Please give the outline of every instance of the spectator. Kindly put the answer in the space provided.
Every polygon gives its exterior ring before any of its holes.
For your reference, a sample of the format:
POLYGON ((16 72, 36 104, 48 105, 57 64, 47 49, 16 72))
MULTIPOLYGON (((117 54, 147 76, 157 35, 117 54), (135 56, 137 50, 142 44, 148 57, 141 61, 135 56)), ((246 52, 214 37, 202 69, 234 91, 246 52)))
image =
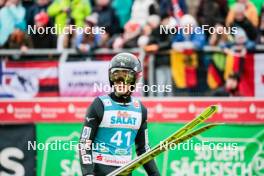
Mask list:
POLYGON ((14 33, 15 28, 19 28, 23 30, 24 30, 26 25, 25 22, 24 18, 25 16, 25 10, 21 4, 19 0, 7 0, 4 7, 0 10, 0 46, 3 46, 7 40, 9 36, 13 31, 14 33))
MULTIPOLYGON (((169 27, 170 23, 170 16, 164 16, 161 20, 157 18, 154 20, 155 19, 153 15, 149 17, 147 21, 147 25, 144 27, 144 31, 138 42, 140 46, 144 48, 145 52, 150 53, 155 53, 155 58, 154 62, 155 70, 155 85, 159 85, 163 86, 166 85, 170 85, 172 88, 172 82, 170 64, 170 59, 168 55, 160 53, 161 52, 170 49, 171 45, 171 35, 168 33, 162 32, 164 33, 160 33, 159 29, 159 25, 161 25, 169 27)), ((158 93, 157 91, 157 96, 172 96, 172 92, 163 92, 159 91, 158 93)))
POLYGON ((237 13, 242 13, 242 11, 244 15, 253 26, 256 27, 258 26, 258 15, 256 7, 248 0, 237 0, 237 1, 231 8, 228 13, 226 20, 226 26, 231 26, 231 25, 234 21, 237 15, 237 13), (239 10, 241 9, 241 4, 245 5, 243 11, 239 10))
POLYGON ((224 23, 218 22, 214 27, 217 32, 213 34, 209 37, 209 45, 212 46, 221 46, 225 45, 225 44, 233 41, 233 38, 231 34, 229 34, 229 31, 225 29, 224 23))
POLYGON ((211 27, 215 26, 217 21, 222 21, 225 19, 227 12, 227 5, 223 3, 222 5, 220 2, 227 2, 224 0, 219 1, 205 0, 201 0, 201 2, 198 9, 197 18, 200 25, 208 25, 211 27))
POLYGON ((66 26, 72 24, 77 26, 75 27, 83 27, 84 25, 85 18, 90 15, 91 11, 91 7, 87 0, 72 0, 74 1, 68 0, 54 0, 52 4, 48 7, 48 13, 50 16, 55 18, 55 26, 56 24, 59 30, 59 33, 61 33, 63 28, 66 26))
MULTIPOLYGON (((176 19, 179 14, 180 17, 187 13, 188 13, 188 8, 186 2, 186 0, 157 0, 159 5, 159 13, 161 17, 168 15, 174 16, 176 19)), ((193 1, 192 3, 194 3, 193 1)))
POLYGON ((261 12, 261 11, 264 1, 262 0, 250 0, 254 5, 256 7, 258 14, 259 16, 261 12))
MULTIPOLYGON (((57 39, 56 35, 52 33, 49 31, 45 32, 47 33, 41 34, 38 33, 34 34, 32 32, 31 36, 33 43, 34 48, 56 48, 57 43, 57 39)), ((44 12, 40 12, 40 13, 35 15, 35 20, 34 24, 37 29, 40 28, 44 28, 48 26, 49 20, 49 16, 44 12)))
MULTIPOLYGON (((141 35, 138 41, 138 45, 141 47, 143 47, 146 52, 157 52, 159 49, 159 44, 160 40, 164 40, 165 35, 159 33, 159 25, 161 24, 161 20, 159 16, 157 15, 150 15, 147 20, 147 24, 144 26, 142 36, 141 35)), ((166 19, 170 17, 168 17, 163 18, 166 19)))
POLYGON ((58 30, 57 47, 58 50, 62 50, 65 48, 71 47, 70 41, 72 41, 70 39, 74 37, 75 34, 73 28, 77 27, 83 27, 84 25, 85 18, 91 13, 91 7, 87 0, 54 0, 52 4, 48 7, 48 13, 50 16, 55 18, 55 26, 58 30))
POLYGON ((144 26, 146 23, 149 16, 154 14, 158 14, 158 6, 155 0, 135 0, 133 5, 132 7, 131 18, 130 20, 138 23, 142 26, 144 26))
POLYGON ((97 14, 98 18, 98 22, 97 23, 98 27, 105 27, 108 32, 109 30, 109 32, 111 36, 113 35, 121 32, 119 21, 116 14, 114 9, 111 7, 110 0, 96 0, 96 4, 93 10, 93 13, 97 14))
POLYGON ((19 29, 15 29, 10 36, 6 44, 5 48, 12 49, 19 49, 23 52, 25 52, 29 49, 27 48, 33 48, 32 40, 31 39, 29 35, 28 35, 24 32, 19 29))
POLYGON ((37 0, 35 4, 31 7, 30 7, 26 16, 26 19, 27 25, 33 26, 35 22, 35 16, 41 12, 43 12, 41 11, 47 12, 48 7, 50 4, 50 0, 37 0))
POLYGON ((109 29, 105 29, 105 32, 101 33, 100 35, 100 39, 98 44, 98 48, 112 48, 112 45, 115 38, 114 36, 112 37, 111 38, 109 29))
POLYGON ((172 3, 173 14, 172 15, 176 20, 180 20, 181 17, 185 14, 184 11, 186 12, 187 11, 186 8, 185 0, 173 0, 171 1, 172 3))
POLYGON ((150 43, 150 36, 152 32, 152 30, 153 30, 149 24, 146 24, 143 28, 141 34, 141 35, 138 40, 138 45, 140 48, 144 48, 146 46, 150 43))
POLYGON ((221 47, 225 48, 224 49, 224 53, 234 55, 240 57, 244 57, 246 54, 248 50, 253 50, 255 47, 255 43, 249 40, 244 30, 240 28, 238 28, 238 30, 237 34, 235 34, 233 42, 227 43, 221 47))
POLYGON ((220 14, 223 19, 224 21, 228 13, 229 8, 228 7, 228 0, 215 0, 218 5, 220 9, 220 14))
POLYGON ((182 51, 190 49, 193 50, 198 49, 202 49, 206 42, 205 37, 205 36, 201 30, 201 28, 197 28, 197 22, 191 15, 187 14, 182 17, 180 21, 180 26, 178 29, 177 33, 174 35, 172 43, 172 48, 179 51, 182 51))
MULTIPOLYGON (((91 24, 95 29, 99 29, 99 33, 97 30, 96 37, 96 44, 97 48, 111 48, 112 46, 113 41, 113 37, 110 36, 110 33, 109 28, 101 28, 105 30, 103 32, 100 32, 100 30, 97 24, 98 22, 98 14, 94 13, 93 14, 87 17, 86 20, 86 24, 91 24)), ((76 39, 75 42, 76 44, 76 39)))
POLYGON ((29 9, 34 5, 35 1, 33 0, 21 0, 21 3, 23 7, 24 7, 26 12, 25 16, 28 17, 26 16, 31 15, 29 13, 29 9))
POLYGON ((158 0, 159 10, 159 14, 162 18, 164 16, 171 15, 173 12, 172 5, 171 1, 167 0, 158 0))
POLYGON ((245 9, 246 11, 244 4, 238 3, 236 3, 234 9, 234 19, 230 25, 232 27, 236 27, 241 28, 245 31, 247 35, 250 40, 255 41, 257 37, 257 27, 255 27, 253 23, 246 17, 244 11, 245 13, 245 9))
POLYGON ((64 33, 61 34, 57 36, 57 50, 61 51, 68 48, 73 48, 77 47, 74 45, 76 44, 75 42, 76 36, 79 30, 79 29, 83 29, 85 27, 79 28, 77 28, 71 25, 68 25, 65 29, 64 33))
POLYGON ((260 30, 259 38, 258 42, 261 44, 264 44, 264 4, 261 11, 260 22, 259 30, 260 30))
POLYGON ((233 74, 229 75, 224 86, 219 88, 213 92, 213 96, 240 96, 239 89, 238 90, 239 84, 239 75, 235 73, 236 74, 233 74))
POLYGON ((0 11, 3 6, 4 8, 5 2, 6 0, 0 0, 0 11))
POLYGON ((186 0, 186 4, 188 9, 188 14, 192 15, 195 19, 197 19, 197 15, 199 8, 199 6, 202 0, 194 0, 196 1, 192 0, 186 0))
MULTIPOLYGON (((263 0, 251 0, 249 1, 253 3, 251 4, 255 4, 253 5, 257 8, 258 14, 259 16, 260 14, 263 3, 263 0)), ((228 6, 231 7, 235 4, 237 0, 228 0, 228 6)))
POLYGON ((115 49, 126 48, 133 48, 137 47, 137 41, 139 37, 141 29, 140 25, 136 22, 128 21, 124 28, 124 33, 122 34, 114 40, 113 44, 113 48, 115 49))
POLYGON ((93 30, 94 27, 95 29, 96 21, 91 20, 91 18, 87 18, 85 28, 84 26, 84 31, 80 32, 81 31, 77 32, 77 33, 75 41, 76 42, 75 45, 78 51, 79 51, 82 53, 88 53, 88 52, 97 48, 99 43, 100 37, 99 33, 95 33, 93 30))
POLYGON ((131 10, 133 2, 133 0, 113 0, 112 2, 112 6, 114 9, 118 18, 120 23, 120 27, 123 28, 130 18, 131 14, 131 10))

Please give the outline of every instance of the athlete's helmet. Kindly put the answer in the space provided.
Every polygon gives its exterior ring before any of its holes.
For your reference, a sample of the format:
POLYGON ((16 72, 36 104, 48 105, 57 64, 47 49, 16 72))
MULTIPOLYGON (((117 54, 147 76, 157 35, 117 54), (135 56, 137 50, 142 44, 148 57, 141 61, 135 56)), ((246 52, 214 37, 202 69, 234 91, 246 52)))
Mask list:
POLYGON ((125 83, 129 83, 131 85, 135 85, 142 71, 141 63, 139 59, 134 55, 129 53, 119 53, 113 57, 110 63, 109 72, 109 81, 111 86, 115 83, 113 82, 122 78, 125 83), (116 71, 118 71, 119 70, 126 70, 128 71, 124 76, 119 74, 117 76, 116 71))

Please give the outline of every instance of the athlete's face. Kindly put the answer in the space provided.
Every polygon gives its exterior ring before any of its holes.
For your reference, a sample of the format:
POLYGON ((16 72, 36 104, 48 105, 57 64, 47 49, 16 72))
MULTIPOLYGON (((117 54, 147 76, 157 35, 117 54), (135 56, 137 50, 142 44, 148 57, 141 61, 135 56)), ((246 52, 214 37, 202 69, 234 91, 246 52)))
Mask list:
POLYGON ((135 73, 134 75, 133 71, 126 69, 112 69, 110 73, 110 80, 114 83, 114 87, 117 94, 120 95, 124 95, 128 94, 131 90, 131 83, 132 85, 135 81, 135 73))

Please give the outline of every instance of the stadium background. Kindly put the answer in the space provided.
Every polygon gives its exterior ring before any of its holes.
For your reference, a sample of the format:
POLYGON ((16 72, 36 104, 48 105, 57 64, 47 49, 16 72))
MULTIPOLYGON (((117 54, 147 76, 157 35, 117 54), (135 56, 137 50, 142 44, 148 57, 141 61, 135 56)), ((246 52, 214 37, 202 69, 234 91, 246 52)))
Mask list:
MULTIPOLYGON (((195 1, 187 0, 111 0, 97 0, 93 1, 83 0, 70 1, 66 0, 36 0, 38 1, 0 0, 0 107, 0 175, 55 175, 74 176, 81 175, 78 156, 75 150, 66 151, 44 150, 27 150, 29 140, 39 143, 78 141, 85 112, 94 97, 105 92, 93 91, 94 83, 108 85, 107 70, 109 61, 114 54, 121 52, 131 52, 138 55, 144 66, 143 77, 141 81, 144 85, 172 85, 173 89, 171 93, 136 92, 148 108, 149 118, 149 139, 152 146, 169 135, 198 114, 206 107, 212 104, 219 104, 219 112, 209 122, 226 122, 223 126, 215 128, 192 139, 193 144, 203 141, 230 144, 236 142, 239 146, 237 151, 207 151, 202 154, 194 150, 186 150, 182 149, 166 152, 156 158, 161 175, 252 175, 257 176, 264 175, 264 130, 264 59, 263 35, 264 27, 263 0, 227 0, 216 1, 206 0, 195 1), (220 30, 224 27, 239 27, 240 31, 237 35, 226 35, 194 34, 187 36, 181 33, 173 35, 156 33, 161 23, 173 27, 185 26, 191 23, 194 27, 206 24, 220 30), (71 35, 57 34, 36 35, 27 33, 27 25, 36 25, 40 27, 54 26, 56 23, 62 26, 75 25, 82 27, 105 27, 106 34, 85 35, 77 32, 71 35), (230 74, 238 83, 234 91, 227 91, 230 74)), ((134 175, 144 175, 145 171, 141 168, 134 172, 134 175)))

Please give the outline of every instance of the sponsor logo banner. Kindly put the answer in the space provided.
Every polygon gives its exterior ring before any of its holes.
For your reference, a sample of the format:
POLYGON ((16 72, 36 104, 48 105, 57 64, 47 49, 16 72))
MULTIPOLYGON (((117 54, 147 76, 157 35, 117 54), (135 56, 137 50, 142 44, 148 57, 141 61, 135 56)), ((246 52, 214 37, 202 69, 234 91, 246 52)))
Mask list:
MULTIPOLYGON (((256 99, 252 98, 223 100, 215 98, 201 100, 194 98, 190 98, 188 99, 180 99, 162 100, 162 101, 154 99, 143 99, 143 104, 148 108, 148 120, 151 122, 184 122, 189 121, 202 112, 201 111, 208 106, 215 104, 219 106, 219 112, 207 121, 215 122, 238 123, 264 123, 264 100, 256 99)), ((0 102, 0 110, 1 122, 15 122, 13 123, 22 122, 83 122, 87 108, 93 99, 78 99, 74 98, 70 99, 58 99, 38 100, 38 99, 23 101, 15 101, 5 100, 0 102)), ((123 120, 119 121, 128 123, 128 120, 123 120)), ((112 119, 113 122, 120 122, 115 119, 112 119)))
MULTIPOLYGON (((259 176, 264 175, 264 154, 263 150, 264 140, 264 125, 235 125, 228 124, 214 128, 191 139, 187 142, 174 146, 169 146, 171 150, 160 155, 156 159, 157 164, 162 175, 201 176, 212 175, 227 176, 225 175, 248 176, 259 176)), ((168 123, 149 123, 150 144, 153 146, 158 143, 163 139, 170 135, 182 126, 184 124, 168 123), (163 133, 160 133, 161 129, 163 133)), ((134 172, 135 175, 139 175, 145 173, 144 169, 140 168, 134 172)))
MULTIPOLYGON (((37 124, 36 128, 37 138, 37 161, 38 159, 37 168, 37 176, 57 175, 70 176, 68 175, 75 176, 81 176, 80 159, 79 161, 78 145, 81 129, 81 124, 37 124), (46 145, 46 148, 44 150, 40 144, 46 145)), ((85 158, 85 162, 90 162, 89 157, 85 158)))
MULTIPOLYGON (((238 175, 242 176, 253 175, 264 175, 263 161, 264 129, 264 124, 255 125, 227 124, 215 128, 193 138, 187 142, 176 146, 169 146, 171 150, 160 155, 155 159, 162 175, 184 175, 188 176, 199 175, 238 175), (214 149, 215 145, 219 148, 214 149)), ((68 175, 81 176, 80 161, 78 153, 75 147, 71 148, 68 146, 77 145, 82 125, 81 123, 75 124, 67 124, 63 123, 49 124, 37 124, 36 130, 37 138, 37 176, 54 175, 68 175), (47 144, 45 150, 41 147, 43 143, 47 144), (69 147, 67 149, 62 147, 69 147)), ((170 135, 184 125, 177 123, 149 123, 149 141, 151 146, 158 144, 162 140, 170 135), (163 132, 159 133, 161 129, 163 132)), ((98 162, 117 163, 113 158, 95 154, 94 156, 98 162)), ((140 175, 145 173, 144 168, 138 168, 133 175, 140 175)), ((90 156, 86 156, 83 160, 87 163, 91 162, 90 156)), ((21 131, 17 132, 22 134, 21 131)))
POLYGON ((59 73, 60 79, 60 95, 63 96, 69 97, 70 96, 77 96, 81 97, 86 96, 96 96, 101 95, 108 91, 111 91, 111 89, 107 90, 109 88, 110 88, 108 80, 108 72, 109 62, 105 61, 81 61, 79 62, 66 62, 60 63, 60 69, 59 73))
POLYGON ((28 150, 27 146, 29 141, 33 142, 35 139, 35 130, 33 125, 1 125, 0 128, 0 164, 0 175, 29 176, 35 176, 35 150, 28 150))

